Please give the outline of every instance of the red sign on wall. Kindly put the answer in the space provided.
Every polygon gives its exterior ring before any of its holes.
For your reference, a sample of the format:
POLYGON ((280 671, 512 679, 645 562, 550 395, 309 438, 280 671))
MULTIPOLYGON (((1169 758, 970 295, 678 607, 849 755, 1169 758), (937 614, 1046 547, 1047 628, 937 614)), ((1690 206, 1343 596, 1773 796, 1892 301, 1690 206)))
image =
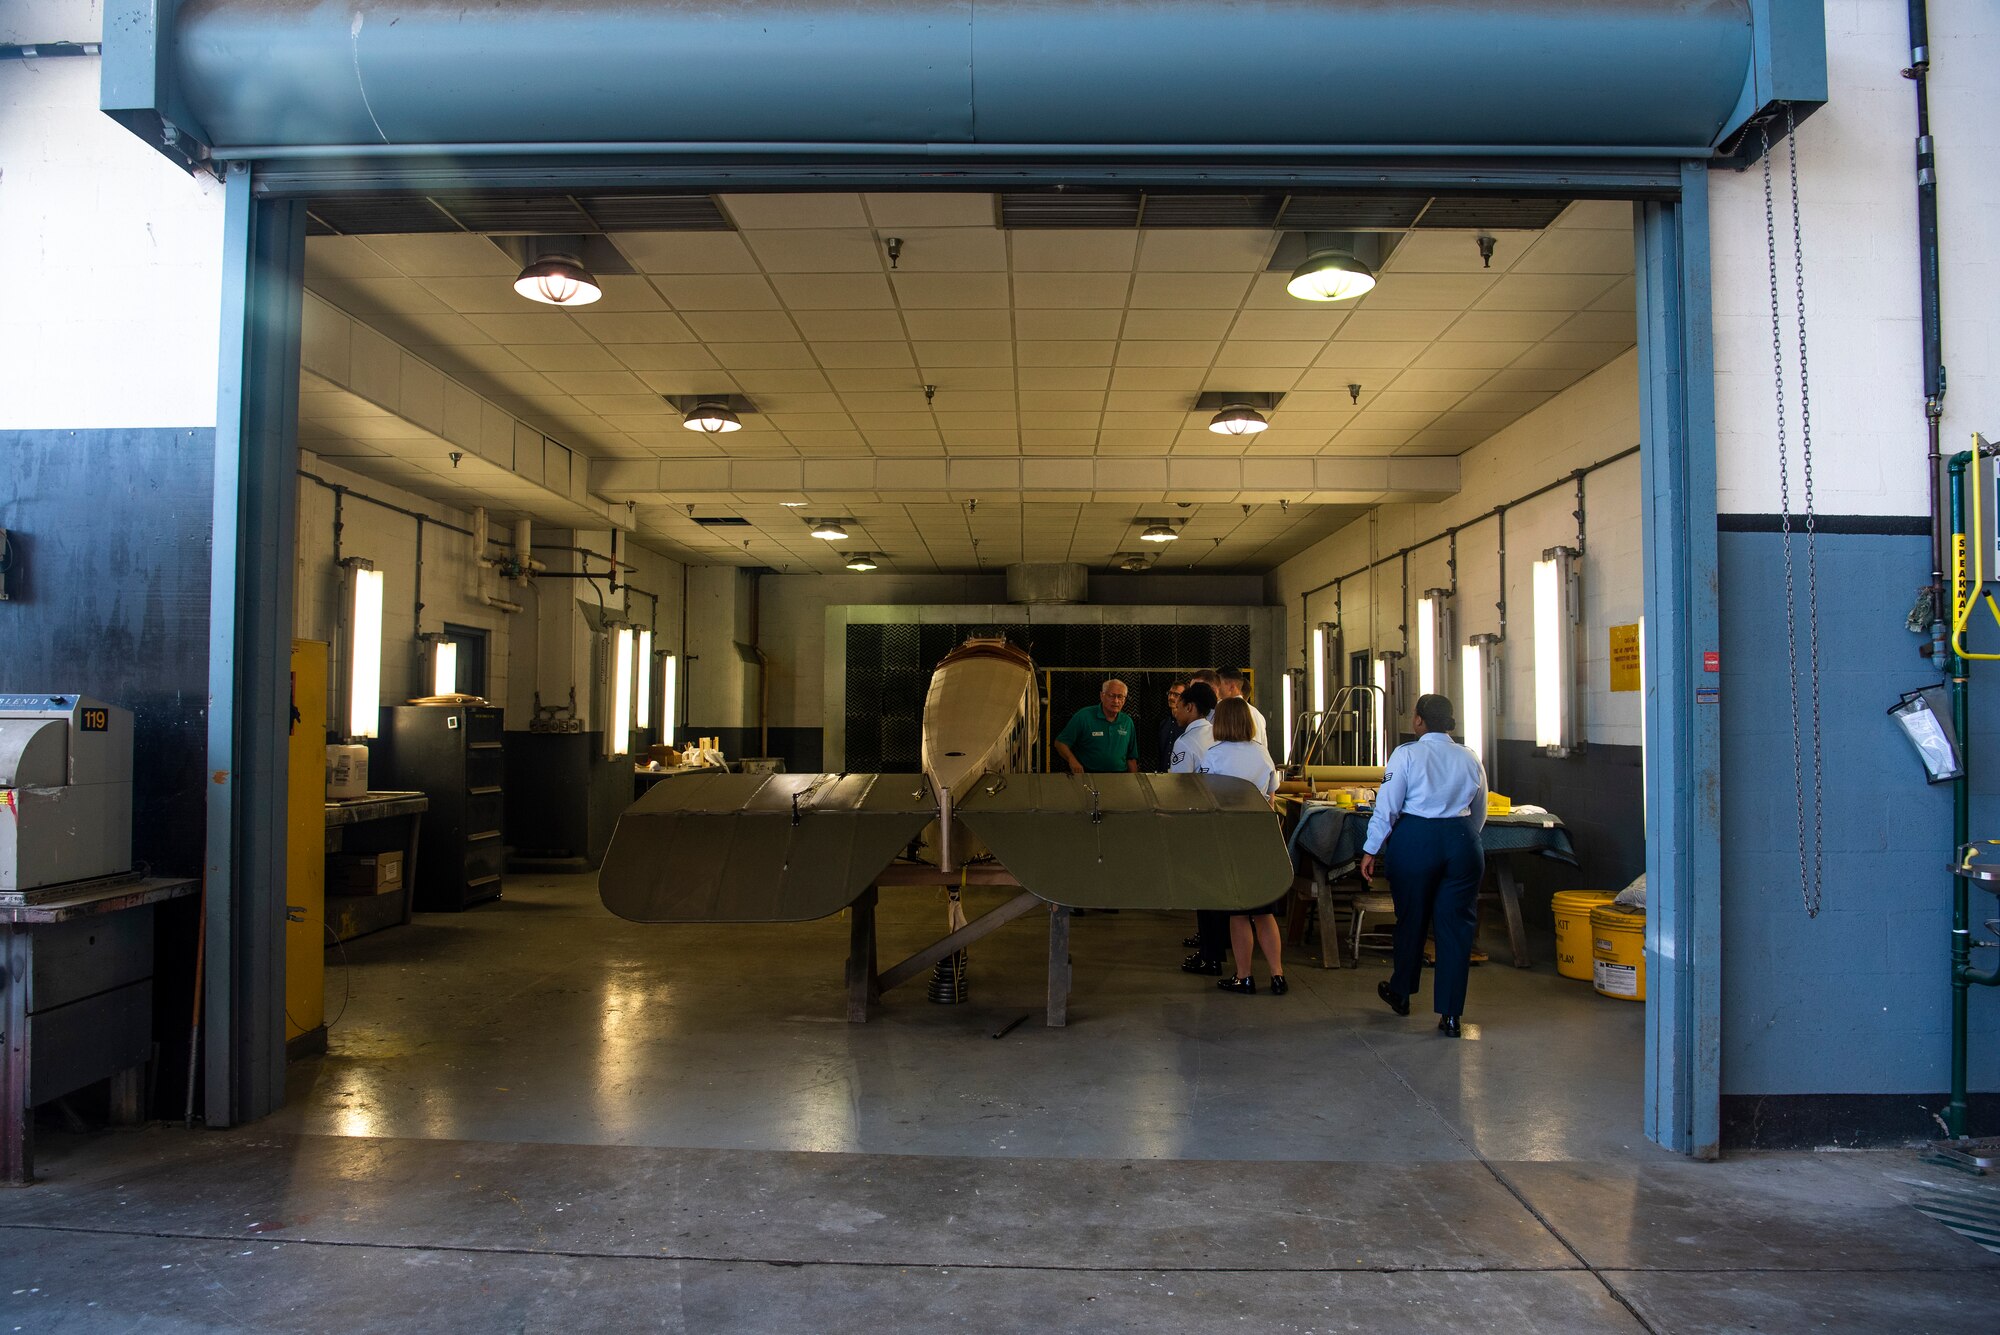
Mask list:
POLYGON ((1719 652, 1711 650, 1703 652, 1703 670, 1708 673, 1719 673, 1719 652))

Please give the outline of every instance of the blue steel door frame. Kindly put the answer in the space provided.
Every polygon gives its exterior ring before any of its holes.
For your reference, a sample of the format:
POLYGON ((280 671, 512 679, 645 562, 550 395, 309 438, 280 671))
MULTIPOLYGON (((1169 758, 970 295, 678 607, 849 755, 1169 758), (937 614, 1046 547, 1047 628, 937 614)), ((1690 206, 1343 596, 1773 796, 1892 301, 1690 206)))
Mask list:
MULTIPOLYGON (((1704 673, 1702 654, 1717 645, 1715 450, 1706 163, 1694 159, 1675 168, 1654 162, 1608 171, 1582 189, 1576 164, 1366 164, 1369 186, 1635 197, 1647 635, 1645 639, 1649 919, 1644 1131, 1655 1142, 1701 1159, 1718 1155, 1721 1042, 1719 709, 1700 692, 1720 679, 1704 673)), ((305 208, 313 196, 380 187, 386 164, 283 162, 266 171, 229 163, 212 604, 208 1040, 210 1122, 250 1120, 282 1103, 283 891, 285 859, 285 693, 289 652, 299 318, 305 208)), ((1357 169, 1244 163, 1222 172, 1208 166, 1010 163, 947 174, 906 162, 789 165, 778 169, 727 163, 591 166, 559 159, 498 164, 430 162, 458 188, 556 189, 615 173, 619 188, 860 188, 1024 188, 1114 176, 1129 187, 1282 180, 1291 187, 1356 185, 1357 169)), ((395 164, 407 190, 424 174, 395 164)))

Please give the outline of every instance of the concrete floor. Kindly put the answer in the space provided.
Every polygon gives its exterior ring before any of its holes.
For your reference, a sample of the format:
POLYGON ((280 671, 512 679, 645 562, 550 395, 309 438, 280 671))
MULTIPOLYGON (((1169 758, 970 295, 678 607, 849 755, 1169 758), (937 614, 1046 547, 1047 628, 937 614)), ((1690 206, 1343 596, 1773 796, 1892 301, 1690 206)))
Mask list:
MULTIPOLYGON (((901 1331, 1195 1331, 1240 1324, 1267 1331, 1991 1331, 2000 1302, 2000 1259, 1918 1213, 1911 1201, 1942 1190, 2000 1203, 2000 1189, 1928 1166, 1915 1153, 1752 1155, 1700 1166, 1659 1150, 1639 1136, 1641 1007, 1596 998, 1587 986, 1495 963, 1474 972, 1467 1041, 1442 1040, 1422 1015, 1399 1021, 1372 996, 1381 968, 1325 973, 1295 958, 1290 996, 1229 997, 1175 969, 1186 924, 1167 914, 1088 915, 1075 923, 1076 988, 1066 1031, 1041 1025, 1044 938, 1027 919, 974 948, 969 1005, 933 1006, 913 983, 865 1027, 843 1022, 844 921, 780 928, 643 928, 604 915, 588 877, 513 878, 501 904, 380 934, 329 958, 330 1055, 294 1066, 291 1104, 277 1118, 229 1132, 144 1131, 44 1138, 41 1186, 0 1196, 0 1331, 901 1331)), ((884 916, 884 962, 924 942, 943 913, 933 895, 891 895, 884 916)))

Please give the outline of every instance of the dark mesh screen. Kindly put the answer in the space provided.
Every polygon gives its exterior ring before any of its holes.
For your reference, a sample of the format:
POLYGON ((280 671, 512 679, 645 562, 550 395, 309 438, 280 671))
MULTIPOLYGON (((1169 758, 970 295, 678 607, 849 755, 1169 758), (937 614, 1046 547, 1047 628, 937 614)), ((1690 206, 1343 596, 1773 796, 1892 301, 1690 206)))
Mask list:
POLYGON ((934 665, 969 636, 1001 634, 1033 654, 1038 668, 1091 670, 1055 673, 1044 709, 1052 737, 1078 708, 1095 703, 1103 676, 1117 674, 1132 691, 1127 707, 1137 720, 1142 768, 1164 769, 1158 738, 1166 688, 1188 668, 1249 664, 1250 628, 1242 625, 1045 625, 959 623, 923 625, 848 624, 845 688, 846 768, 854 772, 915 772, 919 769, 923 704, 934 665))

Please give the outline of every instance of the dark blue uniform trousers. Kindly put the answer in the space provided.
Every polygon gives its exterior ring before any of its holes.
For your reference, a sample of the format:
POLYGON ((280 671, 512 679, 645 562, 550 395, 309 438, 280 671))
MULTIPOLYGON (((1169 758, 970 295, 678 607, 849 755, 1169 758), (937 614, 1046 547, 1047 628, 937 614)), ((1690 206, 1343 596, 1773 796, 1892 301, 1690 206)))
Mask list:
POLYGON ((1477 930, 1477 897, 1484 870, 1483 848, 1470 816, 1437 818, 1404 815, 1397 820, 1382 850, 1397 916, 1394 933, 1394 967, 1389 989, 1408 998, 1419 990, 1425 937, 1435 935, 1434 1006, 1439 1015, 1463 1014, 1471 954, 1477 930))

